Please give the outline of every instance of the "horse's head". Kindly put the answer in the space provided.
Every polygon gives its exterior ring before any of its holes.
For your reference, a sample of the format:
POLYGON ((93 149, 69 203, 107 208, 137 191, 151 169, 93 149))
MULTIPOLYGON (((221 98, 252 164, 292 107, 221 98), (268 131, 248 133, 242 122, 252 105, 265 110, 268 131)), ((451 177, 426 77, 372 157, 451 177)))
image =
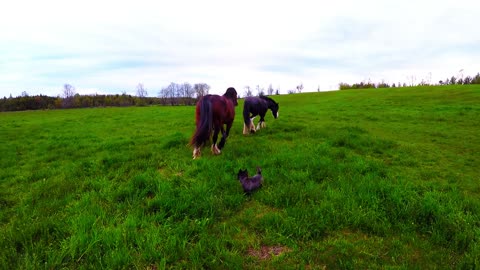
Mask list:
POLYGON ((227 98, 231 99, 235 107, 236 106, 238 105, 237 97, 237 93, 235 89, 236 88, 230 87, 226 90, 226 92, 223 96, 227 97, 227 98))
POLYGON ((272 112, 273 115, 275 119, 278 118, 279 112, 278 114, 279 108, 279 104, 272 100, 271 99, 271 104, 269 104, 269 107, 272 112))

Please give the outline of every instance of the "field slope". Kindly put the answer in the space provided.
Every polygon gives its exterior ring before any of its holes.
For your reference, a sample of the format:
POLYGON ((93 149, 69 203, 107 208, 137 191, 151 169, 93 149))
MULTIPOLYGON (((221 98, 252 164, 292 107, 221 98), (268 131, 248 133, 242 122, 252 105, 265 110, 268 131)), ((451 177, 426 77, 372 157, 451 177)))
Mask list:
POLYGON ((192 160, 188 141, 194 129, 194 107, 140 107, 16 112, 0 114, 0 269, 133 269, 196 268, 247 269, 254 268, 355 269, 398 268, 443 269, 480 267, 480 86, 471 85, 390 89, 357 90, 272 96, 280 105, 280 117, 275 120, 270 113, 266 118, 267 128, 248 136, 242 135, 241 100, 230 137, 222 154, 214 157, 206 147, 200 160, 192 160), (247 168, 252 174, 256 166, 262 166, 265 186, 251 196, 244 195, 236 176, 239 169, 247 168))

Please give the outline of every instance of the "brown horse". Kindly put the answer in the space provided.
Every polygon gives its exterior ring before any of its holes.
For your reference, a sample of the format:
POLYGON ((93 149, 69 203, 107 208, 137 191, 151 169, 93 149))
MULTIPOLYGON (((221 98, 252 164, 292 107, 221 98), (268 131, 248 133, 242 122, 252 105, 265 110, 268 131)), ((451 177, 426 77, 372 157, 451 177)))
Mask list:
POLYGON ((211 150, 214 155, 220 154, 221 150, 224 146, 235 117, 235 108, 238 104, 237 99, 237 92, 233 87, 229 87, 223 96, 215 95, 207 95, 203 97, 197 102, 196 109, 196 129, 191 140, 191 144, 194 148, 193 153, 193 159, 200 157, 201 153, 200 149, 209 141, 213 130, 213 134, 211 150), (220 130, 222 133, 222 138, 217 147, 216 143, 220 130))

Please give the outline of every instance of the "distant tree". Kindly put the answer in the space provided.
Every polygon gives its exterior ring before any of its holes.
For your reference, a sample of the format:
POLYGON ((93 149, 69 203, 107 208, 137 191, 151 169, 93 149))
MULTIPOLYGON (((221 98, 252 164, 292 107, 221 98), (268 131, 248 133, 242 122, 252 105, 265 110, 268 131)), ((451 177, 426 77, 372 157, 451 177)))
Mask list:
POLYGON ((168 95, 169 97, 168 91, 168 87, 164 87, 159 91, 158 96, 160 100, 161 104, 166 105, 168 101, 168 95))
POLYGON ((341 82, 340 84, 339 82, 339 90, 341 90, 352 89, 353 87, 347 83, 345 83, 341 82))
POLYGON ((70 98, 74 96, 76 94, 75 89, 72 85, 68 84, 64 84, 63 93, 63 97, 66 98, 70 98))
POLYGON ((468 76, 464 78, 463 83, 466 84, 471 84, 472 80, 473 79, 469 76, 468 76))
POLYGON ((68 108, 72 107, 74 104, 74 99, 75 93, 76 95, 75 89, 72 85, 68 84, 64 84, 63 91, 63 107, 68 108))
POLYGON ((147 95, 147 91, 142 83, 139 83, 136 87, 136 97, 137 95, 136 104, 138 106, 144 106, 146 105, 146 101, 145 99, 147 95))
POLYGON ((452 76, 450 79, 450 83, 451 85, 455 85, 456 84, 456 80, 455 76, 452 76))
POLYGON ((423 78, 419 84, 421 86, 428 86, 429 85, 423 78))
POLYGON ((259 96, 264 96, 264 88, 261 88, 258 84, 256 87, 258 97, 259 96))
POLYGON ((197 83, 195 84, 194 84, 193 88, 195 92, 197 98, 200 98, 208 94, 210 89, 210 86, 208 84, 204 83, 197 83))
POLYGON ((22 97, 28 97, 29 96, 27 92, 25 91, 24 90, 21 94, 22 97))
POLYGON ((272 95, 274 91, 273 86, 272 88, 272 84, 270 84, 267 90, 268 95, 272 95))
POLYGON ((457 84, 463 84, 463 78, 464 76, 463 71, 464 73, 464 69, 460 69, 457 76, 458 80, 461 80, 462 82, 462 83, 458 83, 457 81, 457 84))
POLYGON ((145 89, 143 84, 141 83, 139 83, 136 87, 136 93, 138 97, 143 98, 147 96, 148 94, 146 89, 145 89))
POLYGON ((480 73, 477 73, 472 79, 471 84, 480 84, 480 73))
POLYGON ((177 97, 179 97, 178 90, 178 85, 175 83, 171 82, 169 86, 166 88, 168 88, 168 92, 169 96, 168 96, 170 104, 173 105, 178 105, 178 102, 177 97))
POLYGON ((317 90, 317 92, 320 92, 320 85, 318 85, 317 90))
POLYGON ((280 95, 280 90, 278 87, 275 91, 275 95, 280 95))
POLYGON ((193 87, 190 83, 185 82, 182 86, 184 99, 184 103, 185 105, 189 105, 194 104, 194 100, 193 100, 195 93, 195 91, 193 87))
POLYGON ((292 90, 288 90, 287 93, 290 94, 294 94, 297 92, 295 90, 291 89, 292 90))
POLYGON ((243 87, 245 88, 245 92, 244 95, 245 97, 249 97, 253 96, 253 94, 251 90, 250 86, 246 85, 248 86, 243 87))
POLYGON ((410 86, 415 86, 416 84, 416 76, 414 75, 409 76, 407 77, 410 82, 410 86))
POLYGON ((301 84, 296 86, 297 92, 300 93, 302 92, 304 88, 303 83, 301 83, 301 84))
POLYGON ((380 83, 378 83, 377 88, 389 88, 390 86, 390 85, 382 80, 382 82, 380 83))

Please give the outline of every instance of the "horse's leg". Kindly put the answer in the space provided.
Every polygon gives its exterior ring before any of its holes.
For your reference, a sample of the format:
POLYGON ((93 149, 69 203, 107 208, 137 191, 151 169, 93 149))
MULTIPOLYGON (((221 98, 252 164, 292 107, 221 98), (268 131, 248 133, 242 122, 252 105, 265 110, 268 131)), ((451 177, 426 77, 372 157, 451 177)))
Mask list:
POLYGON ((219 148, 222 149, 224 146, 229 135, 230 130, 233 123, 234 122, 231 122, 226 124, 226 129, 225 131, 222 125, 221 129, 222 133, 222 138, 219 144, 219 148))
POLYGON ((251 118, 250 121, 249 130, 250 128, 250 133, 255 133, 256 131, 255 125, 254 124, 254 120, 256 116, 255 116, 251 118))
POLYGON ((243 133, 244 135, 248 134, 248 131, 247 126, 244 122, 243 133))
POLYGON ((193 159, 197 159, 195 158, 200 157, 201 153, 200 147, 195 147, 193 151, 193 159))
POLYGON ((264 128, 265 126, 265 118, 264 120, 265 114, 260 114, 260 120, 257 126, 257 130, 261 129, 259 128, 264 128))
POLYGON ((217 126, 215 126, 214 129, 214 133, 212 139, 212 143, 211 150, 214 155, 217 155, 221 153, 220 149, 217 147, 216 143, 218 138, 218 134, 220 130, 221 129, 217 126))
POLYGON ((222 149, 224 146, 226 142, 226 135, 227 137, 225 129, 224 130, 223 126, 221 127, 222 137, 218 145, 219 149, 222 149))

